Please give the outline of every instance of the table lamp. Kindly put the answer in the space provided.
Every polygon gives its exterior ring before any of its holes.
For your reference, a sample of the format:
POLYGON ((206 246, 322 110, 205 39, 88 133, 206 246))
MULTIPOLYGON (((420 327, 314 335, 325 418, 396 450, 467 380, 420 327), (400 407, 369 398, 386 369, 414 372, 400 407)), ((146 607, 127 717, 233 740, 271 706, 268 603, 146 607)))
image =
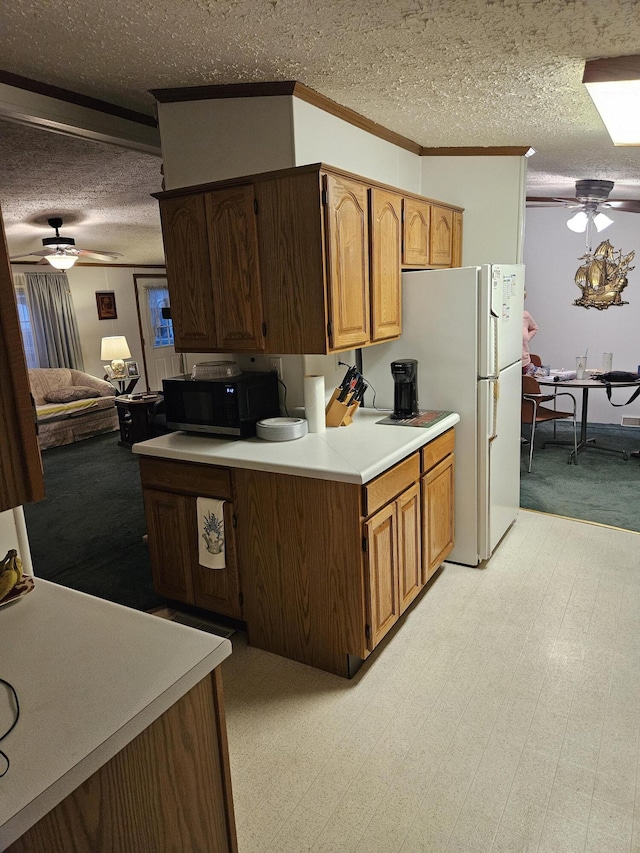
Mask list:
POLYGON ((111 367, 114 373, 114 378, 126 378, 126 372, 124 359, 132 357, 125 336, 109 336, 102 338, 101 345, 101 360, 111 360, 111 367))

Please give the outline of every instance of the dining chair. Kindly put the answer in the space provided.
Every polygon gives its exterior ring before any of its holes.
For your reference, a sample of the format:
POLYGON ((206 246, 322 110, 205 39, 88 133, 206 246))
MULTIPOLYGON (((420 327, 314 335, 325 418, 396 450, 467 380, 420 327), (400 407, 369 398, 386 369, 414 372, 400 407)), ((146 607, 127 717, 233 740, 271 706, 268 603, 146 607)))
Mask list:
POLYGON ((541 367, 542 366, 542 362, 540 357, 536 354, 530 353, 530 360, 533 365, 537 367, 541 367))
POLYGON ((577 465, 577 442, 576 401, 574 395, 569 392, 559 392, 551 395, 542 393, 539 384, 534 377, 523 375, 522 384, 521 422, 530 425, 530 443, 528 469, 528 473, 531 472, 535 433, 537 424, 551 421, 555 424, 558 419, 573 419, 574 449, 569 458, 569 463, 573 457, 573 462, 577 465), (567 395, 572 401, 572 411, 568 412, 555 408, 556 399, 567 395), (550 401, 554 401, 554 408, 549 408, 541 404, 550 401))

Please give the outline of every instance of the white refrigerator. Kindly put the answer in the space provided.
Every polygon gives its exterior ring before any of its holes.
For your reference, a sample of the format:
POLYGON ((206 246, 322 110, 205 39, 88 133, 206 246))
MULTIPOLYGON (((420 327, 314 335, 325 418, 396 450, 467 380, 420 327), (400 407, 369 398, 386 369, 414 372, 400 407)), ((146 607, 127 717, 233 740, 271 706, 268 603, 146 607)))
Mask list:
POLYGON ((442 410, 458 412, 461 421, 456 427, 455 460, 455 547, 447 561, 473 566, 489 558, 518 513, 520 485, 520 436, 522 321, 524 302, 524 265, 490 265, 433 271, 413 271, 402 273, 403 325, 399 340, 362 349, 362 373, 370 386, 365 398, 365 406, 375 405, 376 409, 393 409, 394 383, 389 365, 396 359, 413 358, 418 360, 418 398, 420 410, 442 410))

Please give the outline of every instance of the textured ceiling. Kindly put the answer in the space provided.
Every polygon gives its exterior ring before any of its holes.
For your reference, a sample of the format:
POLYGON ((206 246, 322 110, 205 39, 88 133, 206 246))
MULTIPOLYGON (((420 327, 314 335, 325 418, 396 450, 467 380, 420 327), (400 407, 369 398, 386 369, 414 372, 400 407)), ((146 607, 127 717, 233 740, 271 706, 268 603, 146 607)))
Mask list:
MULTIPOLYGON (((617 182, 612 197, 640 198, 640 148, 614 148, 581 82, 584 59, 640 53, 640 3, 636 0, 378 0, 139 0, 113 0, 106 6, 98 0, 68 0, 57 5, 48 0, 15 0, 0 7, 0 65, 5 70, 151 114, 154 105, 148 89, 175 86, 293 79, 426 147, 532 145, 538 152, 529 162, 529 193, 535 195, 571 195, 577 178, 607 178, 617 182)), ((113 231, 121 218, 135 232, 127 208, 133 194, 140 188, 139 214, 150 213, 148 193, 157 189, 157 159, 109 150, 101 144, 91 156, 92 143, 82 143, 88 153, 82 199, 60 177, 61 169, 47 168, 33 180, 30 198, 23 201, 22 218, 38 216, 37 191, 50 216, 51 191, 70 210, 99 215, 107 235, 120 244, 103 247, 122 250, 123 231, 113 231)), ((80 165, 82 152, 55 142, 34 141, 35 153, 25 137, 11 167, 38 173, 46 145, 52 144, 55 161, 62 157, 65 178, 80 165)), ((0 197, 11 221, 17 222, 12 191, 5 180, 6 145, 0 140, 0 197)), ((9 125, 0 124, 0 138, 9 125)))

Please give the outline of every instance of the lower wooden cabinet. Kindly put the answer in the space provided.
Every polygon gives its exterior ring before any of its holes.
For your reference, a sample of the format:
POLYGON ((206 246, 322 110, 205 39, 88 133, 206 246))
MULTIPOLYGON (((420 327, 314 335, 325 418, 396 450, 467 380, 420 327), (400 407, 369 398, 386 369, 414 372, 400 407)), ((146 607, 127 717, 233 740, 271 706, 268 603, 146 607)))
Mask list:
POLYGON ((140 463, 149 548, 155 590, 160 595, 235 618, 242 618, 242 612, 235 537, 235 512, 231 489, 231 475, 227 469, 140 457, 140 463), (225 569, 213 569, 201 566, 198 559, 197 496, 214 497, 224 500, 225 554, 225 569), (189 494, 189 490, 197 490, 197 494, 189 494))
POLYGON ((368 627, 369 625, 368 647, 372 651, 380 640, 395 623, 400 616, 398 557, 398 524, 396 503, 392 503, 365 522, 365 537, 367 545, 367 556, 365 576, 366 580, 368 627))
POLYGON ((364 522, 367 558, 365 565, 367 600, 369 650, 373 649, 420 592, 422 585, 420 484, 416 483, 383 509, 364 522))
POLYGON ((452 429, 440 437, 423 451, 423 470, 427 471, 422 475, 421 490, 422 520, 423 583, 427 581, 446 558, 454 547, 454 437, 452 429))
POLYGON ((139 853, 143 851, 206 851, 210 853, 238 853, 220 668, 202 680, 67 796, 5 850, 9 853, 35 853, 67 851, 72 853, 139 853))
POLYGON ((422 519, 420 493, 420 487, 418 483, 406 491, 396 501, 398 519, 398 539, 400 606, 400 612, 403 613, 416 597, 423 586, 422 569, 422 552, 421 539, 422 519))
POLYGON ((245 469, 235 469, 139 457, 155 589, 167 597, 245 620, 250 644, 342 676, 351 676, 412 603, 453 547, 453 500, 454 432, 453 428, 364 485, 245 469), (227 565, 223 571, 208 570, 198 565, 196 518, 196 495, 224 498, 227 565))

